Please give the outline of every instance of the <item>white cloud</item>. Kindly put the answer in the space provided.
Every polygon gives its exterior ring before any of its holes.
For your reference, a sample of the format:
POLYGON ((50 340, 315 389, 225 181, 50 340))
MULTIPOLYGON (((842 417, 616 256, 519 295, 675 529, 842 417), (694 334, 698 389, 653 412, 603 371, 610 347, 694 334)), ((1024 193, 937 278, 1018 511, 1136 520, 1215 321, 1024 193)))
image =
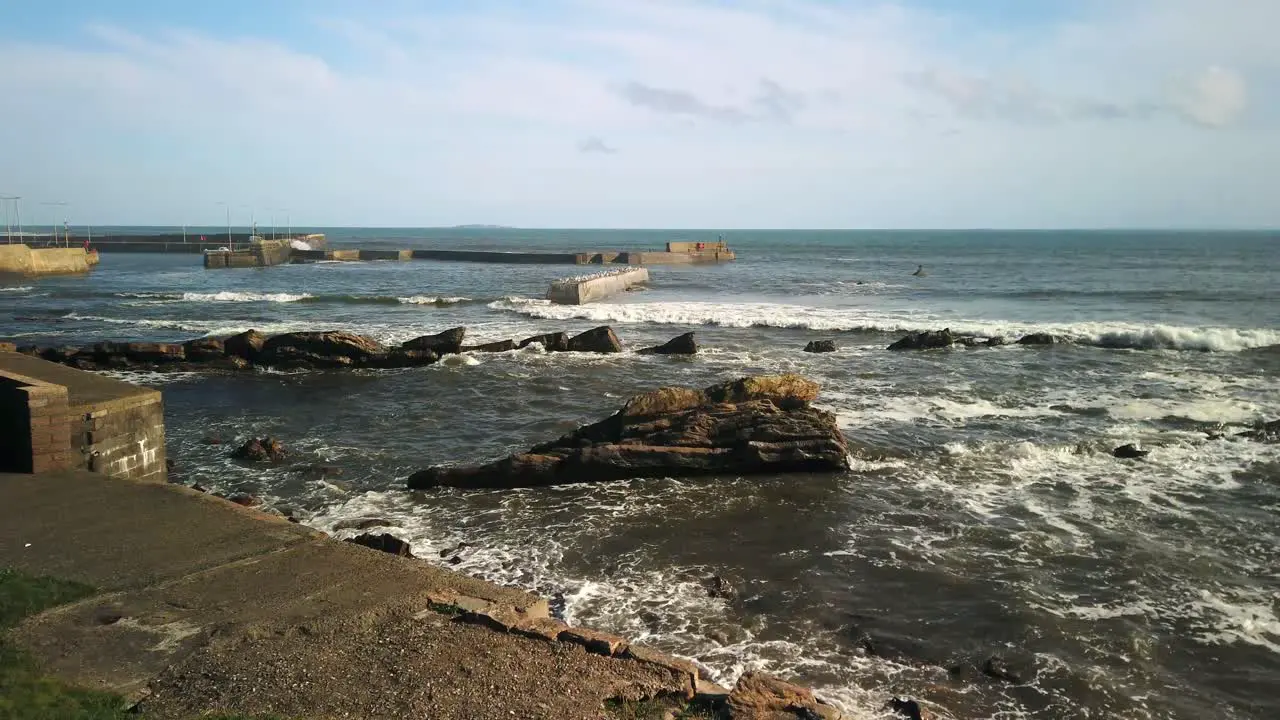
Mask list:
POLYGON ((302 46, 272 37, 215 37, 195 27, 153 31, 107 25, 91 27, 89 41, 0 41, 0 96, 30 98, 41 108, 75 108, 74 112, 7 114, 11 135, 32 140, 0 146, 0 166, 27 168, 25 196, 66 195, 67 169, 92 158, 104 167, 81 170, 74 206, 118 222, 160 221, 156 207, 186 216, 212 212, 207 198, 237 197, 307 209, 320 222, 443 224, 480 221, 562 225, 813 225, 1018 224, 1191 222, 1216 210, 1181 201, 1209 183, 1239 182, 1237 201, 1219 210, 1225 223, 1280 222, 1257 188, 1277 187, 1277 141, 1264 131, 1275 114, 1280 62, 1261 24, 1280 17, 1270 0, 1083 0, 1073 19, 1015 30, 900 4, 841 4, 803 0, 758 0, 731 5, 707 0, 549 0, 532 9, 465 9, 456 14, 317 18, 334 42, 302 46), (133 191, 124 200, 99 188, 123 183, 133 191), (615 154, 603 138, 626 137, 626 152, 615 154), (1122 190, 1071 194, 1073 181, 1092 187, 1122 190), (1054 189, 1037 192, 1029 176, 1054 189))
POLYGON ((1238 118, 1245 110, 1248 104, 1248 91, 1246 82, 1237 72, 1213 65, 1189 79, 1177 98, 1178 105, 1189 118, 1205 126, 1216 128, 1226 126, 1238 118))

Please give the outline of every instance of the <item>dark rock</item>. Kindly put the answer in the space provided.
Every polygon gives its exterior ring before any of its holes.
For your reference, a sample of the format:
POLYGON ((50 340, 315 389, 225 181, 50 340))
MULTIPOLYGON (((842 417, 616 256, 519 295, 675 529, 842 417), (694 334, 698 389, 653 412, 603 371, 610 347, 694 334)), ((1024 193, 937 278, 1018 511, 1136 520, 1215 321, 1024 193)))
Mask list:
POLYGON ((38 350, 38 357, 44 360, 55 363, 66 364, 70 361, 80 352, 79 348, 64 346, 62 347, 55 347, 43 348, 38 350))
POLYGON ((1002 346, 1007 344, 1007 340, 1002 336, 995 336, 990 338, 986 341, 986 345, 990 347, 995 347, 1002 346))
POLYGON ((416 351, 432 351, 439 356, 447 354, 456 354, 461 352, 466 332, 466 327, 456 327, 434 335, 424 336, 407 341, 401 345, 401 349, 416 351))
POLYGON ((1117 458, 1126 459, 1138 459, 1146 456, 1151 452, 1148 450, 1140 450, 1135 444, 1127 444, 1116 448, 1112 451, 1112 455, 1117 458))
POLYGON ((920 705, 917 701, 910 699, 903 699, 895 697, 888 702, 886 707, 897 715, 907 720, 931 720, 935 716, 920 705))
POLYGON ((547 352, 561 352, 569 350, 569 338, 566 332, 556 332, 542 335, 533 336, 520 341, 517 345, 517 348, 522 348, 535 343, 541 343, 547 352))
POLYGON ((804 351, 811 353, 826 353, 835 352, 837 349, 835 341, 830 339, 826 340, 817 340, 811 341, 805 346, 804 351))
POLYGON ((1052 334, 1046 333, 1034 333, 1021 337, 1016 343, 1020 345, 1051 345, 1064 343, 1064 339, 1052 334))
POLYGON ((226 355, 243 359, 251 363, 256 360, 267 339, 265 335, 255 330, 251 329, 230 337, 224 341, 224 351, 226 355))
POLYGON ((204 437, 202 442, 207 445, 220 445, 224 442, 220 435, 216 434, 211 434, 204 437))
POLYGON ((463 346, 461 352, 507 352, 517 349, 515 340, 503 340, 501 341, 471 346, 463 346))
POLYGON ((471 548, 471 544, 465 541, 463 541, 451 548, 447 548, 439 551, 439 557, 443 558, 460 553, 464 550, 471 548))
POLYGON ((454 565, 461 564, 462 560, 461 556, 456 555, 449 558, 448 563, 454 565))
POLYGON ((1259 424, 1253 429, 1239 433, 1238 436, 1261 442, 1270 443, 1280 443, 1280 420, 1274 420, 1272 421, 1259 424))
POLYGON ((469 467, 432 467, 414 474, 407 483, 410 490, 440 487, 487 488, 528 487, 649 477, 764 474, 841 471, 848 469, 847 446, 832 414, 808 406, 819 392, 816 383, 794 375, 748 377, 698 390, 683 388, 665 388, 631 398, 620 411, 602 421, 582 427, 562 438, 488 464, 469 467))
POLYGON ((928 331, 907 335, 889 346, 887 350, 912 350, 933 349, 949 347, 956 342, 956 338, 948 328, 938 331, 928 331))
POLYGON ((567 608, 567 600, 563 592, 555 592, 549 599, 549 615, 553 618, 564 622, 567 608))
POLYGON ((286 454, 283 444, 275 438, 266 437, 259 439, 255 438, 247 441, 232 453, 232 458, 252 462, 279 462, 283 460, 286 454))
POLYGON ((730 719, 781 720, 785 719, 808 720, 832 720, 840 718, 841 714, 834 708, 816 699, 810 690, 783 681, 763 673, 751 671, 742 675, 728 696, 727 704, 730 719))
POLYGON ((176 363, 185 360, 185 350, 183 345, 174 343, 135 342, 125 343, 100 343, 94 346, 94 355, 100 361, 105 357, 116 355, 122 356, 133 362, 148 364, 176 363))
POLYGON ((208 489, 198 483, 193 483, 191 486, 192 489, 203 493, 208 493, 208 489))
POLYGON ((176 467, 176 462, 172 459, 166 459, 165 463, 166 465, 166 470, 171 471, 176 467))
POLYGON ((203 337, 188 341, 183 345, 186 358, 193 361, 220 359, 224 358, 226 354, 225 341, 221 339, 212 337, 203 337))
POLYGON ((638 353, 643 355, 654 354, 670 355, 675 354, 689 355, 696 354, 699 348, 692 331, 678 336, 659 346, 650 347, 639 350, 638 353))
POLYGON ((436 352, 429 350, 408 350, 401 348, 394 348, 380 355, 371 357, 364 362, 365 366, 381 369, 390 369, 412 367, 419 367, 433 364, 438 361, 439 357, 436 352))
POLYGON ((369 534, 365 533, 345 541, 403 557, 413 557, 410 544, 390 534, 369 534))
POLYGON ((738 594, 738 591, 735 583, 720 575, 713 575, 704 581, 708 597, 729 600, 736 598, 738 594))
POLYGON ((227 498, 230 502, 246 507, 256 507, 262 503, 258 497, 248 493, 240 492, 229 495, 227 498))
POLYGON ((1012 684, 1020 684, 1031 679, 1034 674, 1034 669, 1031 665, 1024 669, 1015 669, 1006 659, 999 655, 992 655, 983 664, 982 671, 987 677, 1012 684))
POLYGON ((572 352, 617 353, 623 352, 621 344, 611 327, 607 326, 601 326, 584 332, 569 339, 568 344, 568 350, 572 352))
POLYGON ((273 336, 264 343, 255 362, 269 366, 282 367, 348 367, 365 365, 369 360, 383 356, 385 351, 381 344, 371 338, 343 331, 289 333, 273 336))

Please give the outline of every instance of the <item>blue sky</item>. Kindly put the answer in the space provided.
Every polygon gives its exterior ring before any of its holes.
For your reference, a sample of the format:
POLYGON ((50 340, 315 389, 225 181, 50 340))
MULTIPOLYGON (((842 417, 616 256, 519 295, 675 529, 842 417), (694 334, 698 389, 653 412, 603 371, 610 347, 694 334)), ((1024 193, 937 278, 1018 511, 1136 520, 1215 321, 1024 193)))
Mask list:
POLYGON ((288 210, 296 225, 412 226, 492 223, 532 227, 1280 227, 1280 113, 1276 112, 1280 61, 1271 32, 1280 25, 1280 4, 1270 0, 848 0, 502 0, 354 3, 335 0, 231 0, 220 3, 54 1, 0 4, 0 92, 10 109, 0 124, 0 193, 24 196, 23 218, 42 223, 61 213, 75 224, 220 223, 227 201, 244 217, 288 210))

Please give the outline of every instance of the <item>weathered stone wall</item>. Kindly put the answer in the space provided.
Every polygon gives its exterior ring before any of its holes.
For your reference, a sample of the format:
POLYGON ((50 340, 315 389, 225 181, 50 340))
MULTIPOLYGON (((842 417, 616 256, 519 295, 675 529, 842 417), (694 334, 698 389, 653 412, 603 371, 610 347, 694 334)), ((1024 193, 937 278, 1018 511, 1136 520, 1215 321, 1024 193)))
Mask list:
POLYGON ((76 465, 76 459, 70 445, 67 388, 43 382, 32 378, 0 371, 0 472, 36 473, 67 469, 76 465))
POLYGON ((123 477, 137 480, 163 482, 167 477, 162 394, 154 393, 118 399, 70 408, 71 430, 71 445, 80 451, 78 458, 85 469, 113 477, 123 477))

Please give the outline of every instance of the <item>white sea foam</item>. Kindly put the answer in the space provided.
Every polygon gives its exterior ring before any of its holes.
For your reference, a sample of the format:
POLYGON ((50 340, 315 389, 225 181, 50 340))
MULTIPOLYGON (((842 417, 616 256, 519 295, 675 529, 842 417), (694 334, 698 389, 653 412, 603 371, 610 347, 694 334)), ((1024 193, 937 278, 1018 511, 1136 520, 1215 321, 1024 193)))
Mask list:
POLYGON ((397 298, 401 304, 427 305, 449 305, 470 302, 470 298, 458 296, 452 297, 447 297, 420 295, 404 297, 397 298))
POLYGON ((201 293, 187 292, 182 294, 182 299, 186 301, 205 302, 270 302, 287 303, 296 302, 314 297, 310 294, 272 293, 225 291, 213 293, 201 293))
POLYGON ((901 333, 950 328, 954 333, 984 337, 1001 336, 1014 338, 1033 333, 1051 333, 1081 344, 1115 348, 1220 351, 1236 351, 1280 344, 1280 330, 1090 322, 1037 324, 1007 321, 948 318, 923 311, 854 308, 816 307, 778 303, 644 302, 603 303, 580 306, 555 305, 543 299, 509 297, 488 304, 490 308, 514 312, 536 318, 561 320, 580 319, 598 322, 791 328, 833 331, 858 331, 901 333))
POLYGON ((29 286, 12 286, 10 287, 0 287, 0 293, 24 293, 32 291, 34 289, 29 286))

